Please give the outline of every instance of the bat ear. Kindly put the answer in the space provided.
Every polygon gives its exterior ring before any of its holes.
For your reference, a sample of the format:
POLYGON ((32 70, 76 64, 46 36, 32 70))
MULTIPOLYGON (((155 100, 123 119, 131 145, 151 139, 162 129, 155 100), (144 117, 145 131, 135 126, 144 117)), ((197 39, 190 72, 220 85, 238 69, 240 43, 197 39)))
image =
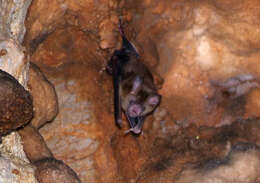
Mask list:
POLYGON ((158 105, 160 101, 161 97, 160 95, 156 94, 157 95, 153 95, 148 98, 148 103, 151 105, 158 105))

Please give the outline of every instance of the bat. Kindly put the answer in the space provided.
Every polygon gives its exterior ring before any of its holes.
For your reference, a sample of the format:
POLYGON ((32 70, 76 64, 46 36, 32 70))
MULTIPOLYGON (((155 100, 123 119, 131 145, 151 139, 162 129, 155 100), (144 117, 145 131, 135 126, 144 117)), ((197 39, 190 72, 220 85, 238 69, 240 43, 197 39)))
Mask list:
POLYGON ((129 41, 127 40, 120 23, 119 26, 119 31, 121 35, 122 39, 122 46, 120 50, 115 50, 106 68, 108 72, 112 74, 113 78, 114 96, 114 115, 116 124, 120 127, 122 126, 122 108, 124 112, 129 123, 131 128, 125 132, 127 133, 131 131, 135 134, 140 134, 142 130, 143 123, 146 116, 154 111, 154 109, 160 104, 161 97, 158 93, 154 83, 153 77, 151 73, 147 67, 140 61, 140 57, 134 45, 129 41))

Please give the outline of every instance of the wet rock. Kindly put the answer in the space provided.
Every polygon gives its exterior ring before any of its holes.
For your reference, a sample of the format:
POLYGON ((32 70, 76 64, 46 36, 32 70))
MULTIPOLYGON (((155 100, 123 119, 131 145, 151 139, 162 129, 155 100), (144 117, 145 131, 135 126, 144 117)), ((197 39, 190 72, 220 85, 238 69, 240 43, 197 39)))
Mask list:
POLYGON ((33 100, 34 112, 34 116, 31 122, 31 125, 37 128, 39 128, 45 124, 45 123, 50 121, 57 115, 58 111, 58 103, 56 94, 55 90, 53 86, 45 77, 40 70, 35 64, 31 63, 30 65, 29 74, 29 78, 28 85, 29 91, 32 96, 33 100))
POLYGON ((35 161, 47 158, 51 158, 53 157, 51 152, 48 148, 44 141, 44 140, 40 134, 37 129, 30 125, 28 125, 22 129, 18 130, 19 134, 21 137, 24 151, 27 157, 30 161, 30 162, 34 163, 35 161))
POLYGON ((46 158, 48 159, 43 159, 38 161, 34 163, 37 168, 35 175, 39 183, 79 183, 81 182, 78 178, 77 176, 72 169, 64 164, 62 161, 55 160, 54 158, 46 158))
POLYGON ((0 71, 0 84, 1 82, 0 89, 0 135, 4 135, 10 131, 22 126, 29 122, 32 119, 33 115, 33 107, 32 100, 29 93, 25 90, 23 86, 21 86, 17 80, 13 77, 7 73, 3 71, 0 71))

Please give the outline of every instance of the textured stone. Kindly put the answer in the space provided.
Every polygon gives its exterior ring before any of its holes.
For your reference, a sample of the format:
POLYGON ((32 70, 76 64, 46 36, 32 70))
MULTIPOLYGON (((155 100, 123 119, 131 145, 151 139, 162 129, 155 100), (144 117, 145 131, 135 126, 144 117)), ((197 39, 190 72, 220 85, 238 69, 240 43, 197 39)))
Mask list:
POLYGON ((72 27, 63 29, 58 29, 51 34, 46 39, 39 47, 36 54, 32 55, 32 61, 38 64, 42 64, 50 66, 57 67, 67 63, 75 62, 82 63, 87 62, 89 58, 89 60, 100 60, 102 57, 99 55, 94 55, 100 52, 98 45, 91 35, 72 27), (53 40, 56 40, 54 44, 53 40))
POLYGON ((106 19, 101 22, 99 26, 99 30, 100 42, 100 46, 102 49, 113 48, 118 47, 119 49, 120 43, 118 40, 119 35, 117 34, 119 22, 118 18, 115 16, 116 17, 114 20, 112 16, 110 19, 106 19))
MULTIPOLYGON (((40 131, 55 156, 70 165, 79 175, 83 182, 120 182, 165 183, 176 181, 181 172, 191 165, 199 165, 208 160, 223 158, 229 150, 226 146, 235 144, 239 141, 259 144, 259 122, 255 120, 244 120, 259 117, 258 87, 259 75, 259 1, 214 1, 208 0, 196 1, 146 0, 141 2, 136 0, 115 2, 116 1, 52 1, 50 5, 42 4, 37 0, 33 3, 26 25, 30 28, 24 44, 31 50, 33 62, 37 63, 55 86, 58 95, 60 112, 53 123, 47 124, 40 131), (156 81, 161 87, 162 100, 161 105, 155 113, 147 118, 143 128, 144 133, 138 137, 129 135, 124 137, 123 132, 126 128, 126 122, 121 130, 116 128, 113 119, 113 110, 111 77, 100 71, 117 47, 119 33, 116 29, 119 13, 127 36, 137 48, 144 62, 157 77, 156 81), (192 124, 199 126, 217 126, 222 128, 198 128, 192 124), (53 6, 52 9, 44 11, 44 7, 53 6), (66 11, 60 7, 61 4, 66 5, 66 11), (227 124, 231 126, 220 127, 227 124)), ((241 162, 237 158, 234 164, 241 162)))
POLYGON ((23 86, 21 86, 17 80, 6 72, 0 70, 0 84, 1 82, 0 89, 0 136, 4 135, 11 131, 16 129, 21 126, 26 124, 32 119, 33 115, 33 109, 32 100, 30 94, 25 90, 23 86))
POLYGON ((21 0, 17 1, 11 0, 1 0, 0 3, 0 40, 6 39, 10 39, 10 38, 19 42, 20 43, 22 42, 25 34, 26 29, 25 28, 24 22, 27 12, 28 8, 31 3, 32 0, 21 0))
POLYGON ((260 178, 258 171, 260 164, 260 151, 259 147, 257 147, 251 144, 246 144, 240 143, 242 144, 237 144, 232 147, 228 153, 223 159, 213 160, 208 162, 199 169, 190 169, 186 170, 180 174, 180 178, 175 183, 188 183, 192 182, 197 183, 231 183, 235 182, 252 183, 258 182, 260 178))
POLYGON ((80 181, 75 173, 71 168, 66 165, 61 161, 59 161, 53 158, 49 158, 45 159, 42 159, 34 163, 37 167, 37 169, 35 172, 35 176, 36 176, 39 183, 80 183, 80 181))
POLYGON ((27 126, 23 128, 18 131, 21 137, 24 151, 28 159, 33 163, 36 161, 47 158, 53 158, 52 154, 45 143, 42 137, 39 133, 37 129, 36 129, 30 125, 27 125, 27 126))
POLYGON ((48 1, 48 4, 44 1, 39 0, 33 1, 29 9, 29 12, 27 18, 26 24, 27 32, 25 38, 25 43, 29 36, 30 42, 26 43, 31 45, 29 49, 28 47, 28 51, 33 50, 37 47, 39 43, 43 41, 49 33, 53 31, 57 25, 62 23, 63 21, 62 17, 63 18, 67 9, 67 6, 65 2, 56 0, 52 1, 48 1), (43 12, 45 13, 40 13, 43 12))
POLYGON ((31 3, 31 0, 23 0, 19 1, 7 0, 1 0, 0 9, 0 49, 1 53, 0 60, 0 69, 1 69, 7 72, 18 80, 20 84, 26 88, 27 86, 29 64, 27 55, 25 54, 25 50, 20 44, 22 43, 25 33, 25 27, 24 23, 25 17, 27 13, 28 8, 31 3))
POLYGON ((0 145, 0 150, 1 154, 0 161, 0 170, 1 168, 0 177, 0 182, 7 183, 37 183, 37 181, 34 177, 34 169, 35 167, 30 164, 23 150, 23 148, 21 144, 21 139, 17 132, 12 132, 11 134, 5 137, 0 145))
MULTIPOLYGON (((116 8, 118 3, 114 0, 102 0, 98 2, 96 1, 80 1, 66 0, 64 1, 56 0, 46 3, 40 0, 36 0, 32 2, 26 24, 28 31, 26 37, 25 43, 28 49, 34 52, 38 45, 42 42, 54 31, 58 28, 64 27, 62 28, 73 27, 79 29, 89 34, 94 37, 99 36, 97 35, 98 29, 97 31, 98 27, 103 20, 108 19, 115 22, 115 18, 117 14, 116 8), (44 14, 40 12, 45 12, 44 14)), ((112 32, 110 28, 108 32, 112 32)), ((107 39, 112 40, 111 37, 107 39)))
POLYGON ((34 112, 34 116, 30 124, 34 126, 34 127, 39 128, 45 124, 45 123, 50 121, 57 115, 58 111, 58 103, 56 94, 55 90, 53 86, 45 77, 37 66, 31 63, 30 65, 29 74, 28 88, 31 95, 33 99, 34 112))
POLYGON ((40 131, 53 154, 56 158, 62 160, 72 168, 79 176, 82 182, 114 182, 116 175, 116 164, 112 154, 112 150, 109 144, 110 139, 116 128, 113 121, 113 115, 109 112, 112 108, 112 100, 104 100, 108 97, 112 95, 104 88, 108 88, 109 80, 104 78, 104 75, 99 75, 99 69, 93 64, 89 63, 88 65, 74 64, 64 68, 59 71, 48 69, 48 73, 47 76, 54 85, 56 90, 59 102, 59 113, 52 123, 47 124, 40 129, 40 131), (103 80, 102 83, 96 81, 100 81, 103 80), (102 128, 107 125, 107 128, 102 128), (62 73, 68 73, 65 75, 62 73))
POLYGON ((23 87, 27 88, 28 75, 29 67, 28 58, 25 54, 24 51, 25 51, 23 47, 21 47, 17 41, 11 39, 9 40, 0 41, 0 50, 5 53, 0 56, 0 69, 1 69, 7 72, 19 81, 19 82, 23 87))
MULTIPOLYGON (((162 105, 165 105, 170 114, 176 121, 183 122, 194 123, 198 125, 206 125, 217 126, 226 124, 227 119, 231 122, 239 118, 249 117, 248 115, 256 105, 248 106, 251 104, 247 99, 239 105, 247 109, 240 114, 234 113, 224 114, 227 109, 222 106, 211 103, 208 99, 216 89, 211 83, 212 80, 217 81, 224 81, 243 74, 251 74, 255 79, 259 78, 258 59, 259 61, 259 41, 260 37, 259 24, 259 1, 255 0, 249 2, 241 1, 230 1, 227 3, 220 1, 216 3, 212 1, 180 1, 176 2, 168 1, 146 1, 142 4, 143 8, 137 9, 132 8, 132 3, 125 2, 124 9, 134 15, 132 25, 138 33, 136 40, 142 46, 145 59, 150 66, 157 66, 156 70, 163 78, 165 82, 161 91, 163 98, 162 105)), ((248 92, 243 95, 246 97, 254 88, 248 92)), ((236 103, 238 102, 230 99, 230 103, 236 103)), ((254 112, 254 117, 259 115, 254 112)))

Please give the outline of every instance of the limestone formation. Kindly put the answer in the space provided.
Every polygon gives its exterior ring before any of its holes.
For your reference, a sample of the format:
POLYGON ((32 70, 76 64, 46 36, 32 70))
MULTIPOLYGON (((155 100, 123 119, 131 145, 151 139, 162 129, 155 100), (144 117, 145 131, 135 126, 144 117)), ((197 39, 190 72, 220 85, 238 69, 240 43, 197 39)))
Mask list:
MULTIPOLYGON (((5 129, 1 133, 5 133, 29 122, 32 117, 32 102, 28 92, 24 90, 27 89, 28 71, 29 67, 28 58, 25 53, 25 49, 21 46, 25 32, 25 27, 24 22, 27 11, 32 0, 22 0, 18 1, 8 0, 1 0, 0 3, 0 59, 0 69, 6 72, 2 72, 1 87, 2 91, 1 92, 1 128, 5 129)), ((36 183, 37 182, 34 176, 34 168, 32 167, 24 154, 19 135, 14 132, 3 138, 3 142, 1 145, 1 164, 0 182, 22 182, 36 183)))
POLYGON ((34 112, 34 116, 31 122, 31 123, 34 127, 38 128, 42 127, 45 123, 50 121, 57 115, 58 111, 58 103, 56 94, 55 90, 53 86, 46 78, 42 73, 38 67, 32 63, 30 63, 29 75, 28 88, 33 99, 34 112))
MULTIPOLYGON (((119 183, 132 182, 149 183, 172 182, 177 180, 180 173, 188 169, 195 169, 188 166, 197 163, 202 163, 214 159, 220 159, 226 155, 226 144, 233 145, 240 141, 259 145, 259 121, 255 119, 260 117, 259 87, 260 31, 259 32, 260 5, 258 0, 242 1, 233 0, 227 1, 219 1, 205 0, 198 1, 186 0, 175 1, 169 0, 121 1, 111 0, 89 1, 57 0, 46 2, 39 0, 34 0, 27 18, 26 23, 28 30, 24 44, 30 52, 32 62, 38 65, 49 80, 54 84, 59 102, 59 113, 55 119, 41 128, 40 132, 54 156, 63 161, 76 171, 82 181, 94 183, 98 182, 119 183), (102 70, 113 52, 120 43, 117 25, 120 18, 123 23, 127 37, 133 42, 141 56, 142 60, 156 77, 156 82, 161 88, 162 101, 160 106, 153 115, 149 116, 143 128, 143 135, 136 137, 131 135, 125 136, 116 128, 113 118, 113 112, 112 87, 110 77, 102 70)), ((258 174, 246 174, 253 175, 257 181, 258 174)), ((259 157, 254 155, 256 164, 259 157)), ((235 158, 234 164, 241 162, 235 158)))
POLYGON ((12 132, 11 134, 5 137, 0 145, 0 150, 1 154, 0 159, 0 182, 7 183, 37 183, 37 181, 35 177, 34 176, 35 167, 31 165, 24 152, 23 149, 20 136, 16 132, 12 132))

